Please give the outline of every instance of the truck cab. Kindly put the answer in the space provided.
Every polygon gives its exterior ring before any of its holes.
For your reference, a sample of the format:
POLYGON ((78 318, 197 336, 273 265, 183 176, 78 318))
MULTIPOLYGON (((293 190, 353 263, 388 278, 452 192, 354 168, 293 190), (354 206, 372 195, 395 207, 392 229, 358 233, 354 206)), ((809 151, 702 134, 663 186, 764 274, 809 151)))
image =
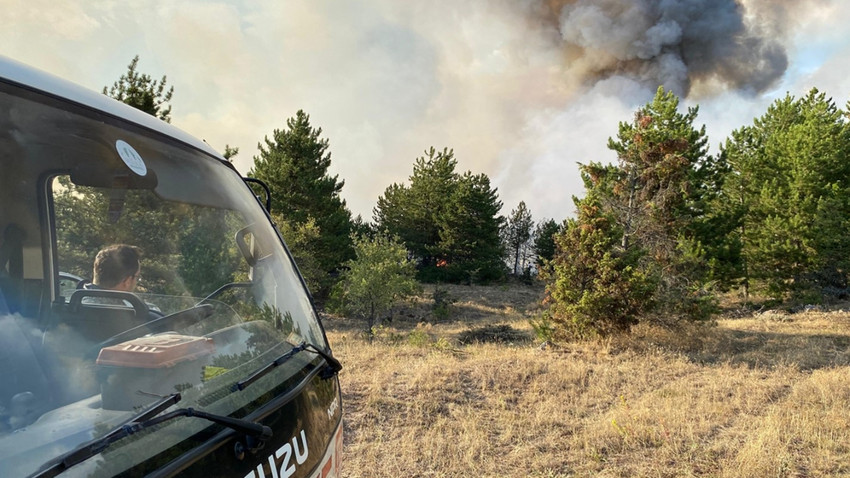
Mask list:
POLYGON ((204 142, 139 110, 0 56, 0 364, 0 476, 147 476, 330 477, 339 475, 342 434, 341 394, 337 374, 342 366, 333 356, 307 287, 261 200, 233 166, 204 142), (133 291, 114 290, 91 284, 93 262, 99 250, 114 244, 128 244, 141 251, 141 265, 133 291))

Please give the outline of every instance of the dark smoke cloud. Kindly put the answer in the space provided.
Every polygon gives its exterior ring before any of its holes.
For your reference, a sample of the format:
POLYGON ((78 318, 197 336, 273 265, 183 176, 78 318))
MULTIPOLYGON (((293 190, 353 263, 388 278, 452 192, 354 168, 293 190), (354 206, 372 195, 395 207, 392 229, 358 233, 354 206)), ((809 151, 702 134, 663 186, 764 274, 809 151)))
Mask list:
POLYGON ((752 93, 763 92, 778 81, 789 64, 784 47, 773 35, 777 34, 777 21, 785 12, 778 6, 769 4, 760 12, 748 11, 742 3, 732 0, 548 0, 535 8, 545 22, 555 27, 560 35, 568 68, 590 84, 615 76, 625 76, 653 89, 660 85, 686 97, 695 83, 715 84, 752 93))

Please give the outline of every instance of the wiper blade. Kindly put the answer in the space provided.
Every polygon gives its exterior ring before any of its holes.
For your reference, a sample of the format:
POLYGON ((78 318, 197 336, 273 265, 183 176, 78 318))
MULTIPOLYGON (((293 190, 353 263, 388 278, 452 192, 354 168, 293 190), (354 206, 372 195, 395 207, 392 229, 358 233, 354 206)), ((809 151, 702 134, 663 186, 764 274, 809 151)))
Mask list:
POLYGON ((123 428, 129 424, 146 421, 183 399, 179 393, 175 393, 163 398, 147 409, 102 437, 88 442, 67 453, 47 462, 42 466, 42 470, 31 476, 31 478, 47 478, 56 476, 73 466, 82 462, 98 454, 106 448, 114 441, 124 437, 123 428))
POLYGON ((327 362, 328 366, 322 371, 322 378, 326 379, 331 377, 343 369, 343 367, 340 361, 312 344, 307 343, 305 347, 322 357, 327 362))
POLYGON ((273 433, 270 427, 249 421, 213 414, 191 408, 179 409, 160 415, 166 409, 180 401, 182 397, 179 393, 174 393, 162 399, 153 406, 119 427, 100 438, 84 444, 52 461, 41 471, 35 474, 30 478, 45 478, 54 477, 74 466, 100 454, 113 443, 142 430, 178 417, 196 417, 205 419, 240 432, 248 436, 257 437, 262 441, 272 437, 273 433))
POLYGON ((290 359, 301 351, 310 351, 319 355, 328 363, 327 367, 322 371, 321 376, 324 380, 330 378, 340 371, 343 367, 341 363, 335 358, 313 345, 305 341, 300 344, 295 346, 290 350, 270 362, 250 375, 245 379, 234 384, 233 391, 239 391, 243 390, 248 386, 267 374, 290 359))

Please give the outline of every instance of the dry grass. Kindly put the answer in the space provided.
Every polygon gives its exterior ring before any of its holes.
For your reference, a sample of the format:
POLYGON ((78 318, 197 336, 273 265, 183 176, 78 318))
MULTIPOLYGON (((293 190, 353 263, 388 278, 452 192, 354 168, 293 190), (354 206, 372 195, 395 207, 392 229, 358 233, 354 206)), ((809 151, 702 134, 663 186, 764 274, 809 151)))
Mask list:
POLYGON ((455 299, 448 319, 434 320, 427 295, 398 310, 370 346, 359 331, 364 325, 356 320, 330 317, 324 321, 334 350, 346 367, 341 374, 345 415, 344 477, 588 476, 715 476, 719 477, 850 476, 850 312, 764 313, 719 321, 715 327, 686 327, 675 331, 643 326, 631 336, 599 342, 540 347, 526 321, 536 310, 541 290, 516 286, 510 287, 452 287, 449 292, 455 299))

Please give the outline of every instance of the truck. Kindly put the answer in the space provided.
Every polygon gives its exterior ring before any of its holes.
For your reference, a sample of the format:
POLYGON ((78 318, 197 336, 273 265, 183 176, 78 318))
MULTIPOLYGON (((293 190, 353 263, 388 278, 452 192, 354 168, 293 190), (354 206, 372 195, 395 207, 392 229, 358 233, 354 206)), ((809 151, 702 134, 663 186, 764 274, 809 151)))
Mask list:
POLYGON ((270 195, 263 182, 242 176, 230 162, 204 142, 163 121, 106 96, 8 58, 0 59, 0 476, 64 477, 137 476, 231 476, 241 478, 337 477, 340 473, 342 448, 342 398, 338 375, 342 365, 333 355, 310 292, 269 213, 270 195), (96 252, 112 244, 130 244, 143 254, 134 290, 116 290, 88 285, 96 252))

